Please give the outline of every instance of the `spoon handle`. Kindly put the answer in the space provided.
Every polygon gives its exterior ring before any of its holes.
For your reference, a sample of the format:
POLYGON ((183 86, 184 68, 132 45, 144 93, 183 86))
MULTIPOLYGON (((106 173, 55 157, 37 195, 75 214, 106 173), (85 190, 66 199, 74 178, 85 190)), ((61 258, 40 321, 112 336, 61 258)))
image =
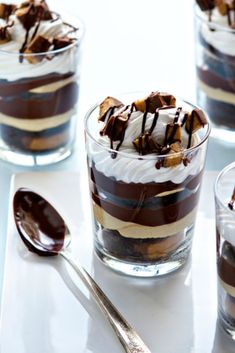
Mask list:
POLYGON ((111 302, 98 285, 82 266, 76 261, 73 258, 69 253, 65 251, 61 251, 60 254, 73 268, 79 276, 89 291, 93 296, 102 311, 111 324, 118 337, 124 348, 126 353, 151 353, 140 337, 137 333, 128 323, 122 316, 120 313, 111 302))

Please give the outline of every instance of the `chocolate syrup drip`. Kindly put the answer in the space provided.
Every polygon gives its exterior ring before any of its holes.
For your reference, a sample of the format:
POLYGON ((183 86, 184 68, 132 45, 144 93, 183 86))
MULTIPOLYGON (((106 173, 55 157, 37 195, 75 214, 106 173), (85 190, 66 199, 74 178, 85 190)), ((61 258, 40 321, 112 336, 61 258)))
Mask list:
POLYGON ((175 114, 174 121, 172 122, 177 123, 178 122, 180 114, 182 110, 182 107, 178 107, 175 114))
POLYGON ((190 148, 192 139, 192 134, 193 130, 194 122, 195 115, 193 114, 192 113, 190 124, 189 132, 189 136, 188 140, 187 149, 190 148))
POLYGON ((184 114, 184 116, 181 123, 181 127, 183 127, 186 122, 186 121, 188 117, 189 116, 187 112, 184 114))
POLYGON ((228 207, 232 210, 234 210, 235 196, 235 186, 233 192, 232 197, 229 203, 228 202, 228 207))
POLYGON ((27 29, 25 34, 25 38, 23 43, 19 51, 20 55, 19 56, 19 62, 22 63, 24 58, 23 59, 23 55, 21 54, 23 54, 25 49, 27 45, 29 34, 29 30, 31 29, 27 29))
POLYGON ((152 133, 156 126, 159 115, 159 112, 160 108, 157 108, 156 112, 155 112, 152 124, 149 130, 149 134, 153 134, 152 133))
POLYGON ((141 131, 141 134, 144 134, 145 130, 146 120, 147 120, 148 108, 149 103, 148 105, 148 98, 145 102, 146 106, 146 109, 143 116, 141 131))
POLYGON ((226 4, 226 11, 228 24, 231 28, 232 23, 231 18, 230 9, 228 4, 226 4))
MULTIPOLYGON (((120 148, 123 142, 125 137, 125 131, 126 133, 127 124, 126 126, 123 130, 122 133, 122 137, 119 143, 116 148, 116 150, 117 152, 120 148)), ((127 120, 128 122, 130 118, 135 106, 134 107, 134 103, 133 102, 130 109, 130 113, 129 111, 127 118, 127 120)), ((125 108, 124 111, 126 110, 125 108)))
POLYGON ((164 147, 173 143, 173 139, 179 125, 178 124, 179 117, 182 110, 182 107, 178 107, 180 108, 177 108, 174 118, 173 123, 174 124, 173 127, 172 131, 169 137, 168 138, 169 125, 167 125, 166 132, 165 130, 164 147))

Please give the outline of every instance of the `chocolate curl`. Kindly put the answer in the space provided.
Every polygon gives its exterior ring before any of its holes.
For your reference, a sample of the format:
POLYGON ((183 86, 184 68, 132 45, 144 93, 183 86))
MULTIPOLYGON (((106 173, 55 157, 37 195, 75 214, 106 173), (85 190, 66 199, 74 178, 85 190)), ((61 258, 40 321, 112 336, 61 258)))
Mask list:
POLYGON ((170 94, 164 92, 160 92, 156 91, 158 92, 153 92, 147 97, 143 99, 135 101, 134 103, 136 111, 137 110, 143 112, 155 113, 157 108, 167 107, 172 108, 176 106, 176 100, 174 96, 170 94))
POLYGON ((160 149, 160 146, 155 142, 154 141, 150 133, 149 132, 145 132, 147 133, 142 134, 132 142, 137 152, 141 155, 145 155, 151 153, 159 153, 160 149))
POLYGON ((100 104, 99 109, 99 114, 98 121, 105 121, 107 114, 110 113, 109 116, 111 116, 114 112, 115 108, 120 108, 124 106, 122 102, 115 98, 109 96, 104 99, 104 101, 100 104))
POLYGON ((16 5, 12 4, 10 4, 0 3, 0 18, 4 19, 5 21, 9 21, 8 20, 10 16, 14 11, 16 9, 16 5))
POLYGON ((197 4, 198 4, 202 11, 206 11, 214 9, 216 4, 215 5, 215 0, 196 0, 197 4))
POLYGON ((235 196, 235 186, 233 192, 230 202, 228 203, 228 207, 232 210, 234 210, 235 196))

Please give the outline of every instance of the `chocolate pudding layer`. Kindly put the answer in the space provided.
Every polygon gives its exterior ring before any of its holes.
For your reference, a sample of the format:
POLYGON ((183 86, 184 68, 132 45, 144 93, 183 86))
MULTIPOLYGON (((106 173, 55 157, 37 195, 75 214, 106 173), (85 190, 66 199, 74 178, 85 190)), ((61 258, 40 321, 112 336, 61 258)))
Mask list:
POLYGON ((235 131, 235 100, 234 96, 235 90, 235 61, 234 38, 235 33, 234 26, 234 12, 233 5, 223 0, 219 2, 215 1, 211 1, 211 8, 205 7, 202 1, 196 0, 199 6, 196 10, 197 14, 197 43, 198 41, 197 65, 198 96, 200 104, 208 113, 215 125, 229 131, 235 131))
POLYGON ((72 145, 75 133, 76 106, 79 90, 79 75, 77 66, 79 55, 79 46, 82 33, 80 29, 63 20, 60 15, 50 10, 45 1, 31 0, 18 5, 12 5, 0 4, 0 53, 1 57, 0 66, 1 73, 0 86, 0 139, 4 149, 23 154, 46 154, 72 145))
POLYGON ((0 129, 2 138, 10 148, 28 153, 35 152, 47 152, 55 149, 59 147, 63 147, 72 142, 72 119, 76 113, 76 104, 78 97, 78 86, 75 75, 72 73, 61 75, 52 73, 44 77, 38 77, 8 84, 0 79, 0 92, 4 92, 1 98, 0 109, 0 129), (11 95, 6 94, 10 91, 11 95))
POLYGON ((116 257, 130 261, 148 262, 167 259, 168 257, 185 243, 190 243, 199 195, 202 172, 193 177, 189 177, 183 182, 179 184, 175 184, 171 182, 140 184, 142 183, 126 183, 109 178, 95 169, 95 164, 90 169, 90 186, 92 197, 94 215, 98 229, 98 236, 106 251, 116 257))
POLYGON ((192 148, 202 141, 199 130, 208 123, 204 114, 200 109, 189 110, 192 106, 184 106, 182 100, 177 106, 175 97, 167 93, 152 92, 149 96, 126 105, 114 97, 108 97, 99 105, 99 113, 94 110, 90 125, 91 134, 87 137, 88 166, 94 221, 95 244, 98 255, 102 253, 126 264, 153 265, 162 263, 178 261, 182 264, 187 257, 190 249, 200 189, 205 152, 204 148, 200 150, 192 148))

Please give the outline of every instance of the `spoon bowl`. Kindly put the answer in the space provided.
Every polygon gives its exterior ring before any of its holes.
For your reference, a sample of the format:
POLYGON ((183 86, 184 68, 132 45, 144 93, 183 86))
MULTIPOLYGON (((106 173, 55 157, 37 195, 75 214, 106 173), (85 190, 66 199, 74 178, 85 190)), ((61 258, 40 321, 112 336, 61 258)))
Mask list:
POLYGON ((126 353, 151 353, 148 348, 133 328, 129 324, 111 302, 86 270, 81 266, 77 260, 75 261, 70 253, 66 250, 71 241, 71 235, 68 227, 62 217, 52 205, 40 195, 29 189, 25 188, 20 188, 15 193, 13 201, 13 210, 15 223, 19 234, 24 243, 27 247, 29 251, 33 252, 41 256, 51 256, 60 255, 70 264, 81 279, 99 306, 101 310, 112 326, 126 353))

